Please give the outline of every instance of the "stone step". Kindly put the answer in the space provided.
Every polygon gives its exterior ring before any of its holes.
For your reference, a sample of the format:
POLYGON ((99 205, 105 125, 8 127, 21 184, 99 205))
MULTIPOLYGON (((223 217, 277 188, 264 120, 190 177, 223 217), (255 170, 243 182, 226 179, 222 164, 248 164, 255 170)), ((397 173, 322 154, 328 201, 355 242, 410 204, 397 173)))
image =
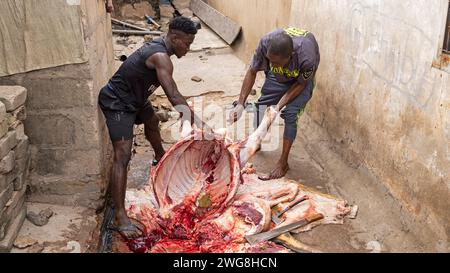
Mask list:
POLYGON ((4 137, 0 139, 0 159, 1 159, 8 155, 8 154, 17 144, 17 138, 16 131, 9 131, 4 137))
POLYGON ((3 122, 5 119, 7 114, 5 105, 1 102, 0 103, 0 122, 3 122))
POLYGON ((7 112, 11 112, 17 109, 21 106, 24 105, 27 97, 27 91, 24 87, 20 86, 0 86, 0 101, 5 105, 6 109, 7 112))
POLYGON ((14 169, 15 164, 15 160, 14 151, 10 151, 5 157, 1 159, 0 164, 0 174, 4 175, 10 172, 14 169))
POLYGON ((8 202, 5 207, 0 213, 0 240, 4 239, 10 229, 12 224, 16 218, 20 215, 21 210, 24 208, 25 200, 26 194, 25 196, 26 189, 19 191, 14 191, 12 197, 8 202))
POLYGON ((9 253, 17 236, 22 226, 25 219, 26 213, 26 207, 22 208, 19 214, 15 219, 10 226, 8 231, 6 235, 2 241, 0 241, 0 253, 9 253))

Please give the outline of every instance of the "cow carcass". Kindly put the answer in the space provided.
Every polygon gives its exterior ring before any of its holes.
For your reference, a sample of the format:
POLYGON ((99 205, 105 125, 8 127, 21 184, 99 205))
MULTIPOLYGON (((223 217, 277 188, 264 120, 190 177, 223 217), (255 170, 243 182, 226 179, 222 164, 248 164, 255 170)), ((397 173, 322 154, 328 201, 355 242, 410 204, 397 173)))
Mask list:
POLYGON ((330 223, 342 223, 344 216, 350 212, 351 208, 345 201, 311 190, 285 178, 269 181, 262 181, 253 173, 244 167, 257 150, 268 130, 278 113, 272 108, 268 108, 261 124, 256 131, 243 141, 234 142, 224 133, 206 136, 202 130, 190 130, 187 135, 171 147, 156 167, 152 169, 150 180, 146 188, 140 191, 127 193, 127 206, 129 215, 145 225, 146 233, 144 237, 127 242, 131 251, 138 252, 202 253, 206 252, 221 253, 252 252, 290 252, 287 248, 270 241, 252 245, 246 243, 245 236, 267 231, 274 227, 271 218, 272 211, 282 209, 297 198, 308 195, 308 200, 294 207, 284 214, 285 219, 281 225, 289 224, 315 213, 324 214, 324 219, 295 231, 300 232, 311 229, 314 225, 330 223))

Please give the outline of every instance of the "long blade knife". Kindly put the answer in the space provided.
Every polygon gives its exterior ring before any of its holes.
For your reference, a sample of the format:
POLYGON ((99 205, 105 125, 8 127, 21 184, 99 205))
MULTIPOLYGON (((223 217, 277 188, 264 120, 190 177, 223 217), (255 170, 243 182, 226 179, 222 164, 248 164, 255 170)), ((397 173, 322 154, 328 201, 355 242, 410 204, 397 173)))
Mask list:
POLYGON ((245 236, 246 240, 252 245, 265 241, 272 239, 284 233, 307 225, 313 222, 324 218, 323 214, 318 213, 320 214, 316 214, 306 217, 306 218, 296 222, 265 232, 257 234, 245 236))

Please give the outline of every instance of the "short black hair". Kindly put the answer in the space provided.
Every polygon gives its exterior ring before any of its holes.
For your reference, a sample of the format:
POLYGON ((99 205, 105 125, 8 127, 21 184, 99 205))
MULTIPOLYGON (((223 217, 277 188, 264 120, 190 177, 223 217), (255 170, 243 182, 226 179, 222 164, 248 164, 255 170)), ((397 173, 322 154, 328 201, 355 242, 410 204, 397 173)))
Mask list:
POLYGON ((270 39, 268 47, 268 51, 272 54, 279 56, 288 57, 290 57, 293 51, 293 41, 291 37, 287 34, 283 32, 275 35, 270 39))
POLYGON ((169 26, 169 30, 176 30, 181 31, 187 34, 193 34, 193 35, 197 34, 197 28, 194 22, 190 19, 186 17, 182 16, 180 16, 173 18, 170 22, 169 26))

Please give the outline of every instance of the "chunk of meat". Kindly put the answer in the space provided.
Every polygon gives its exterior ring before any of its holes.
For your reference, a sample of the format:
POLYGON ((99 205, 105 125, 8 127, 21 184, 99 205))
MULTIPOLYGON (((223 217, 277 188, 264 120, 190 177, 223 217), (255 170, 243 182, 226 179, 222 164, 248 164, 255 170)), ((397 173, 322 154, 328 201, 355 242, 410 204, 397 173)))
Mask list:
POLYGON ((240 168, 238 160, 233 152, 233 147, 227 147, 222 143, 218 141, 195 140, 194 134, 177 143, 167 152, 158 165, 153 171, 151 175, 155 196, 159 206, 161 215, 165 218, 170 218, 174 207, 184 202, 189 198, 190 202, 195 203, 206 195, 209 200, 202 214, 211 214, 221 210, 230 202, 237 190, 240 180, 240 168))
POLYGON ((242 196, 246 199, 238 199, 230 206, 218 217, 209 221, 204 222, 199 228, 200 233, 205 227, 212 226, 218 229, 232 240, 241 242, 245 241, 244 236, 259 233, 266 230, 270 227, 271 215, 270 205, 267 201, 257 198, 252 197, 247 195, 248 196, 242 196))
POLYGON ((240 186, 236 199, 243 198, 240 196, 246 195, 250 195, 268 201, 271 207, 276 205, 280 203, 291 201, 297 196, 299 190, 297 184, 288 181, 284 179, 279 179, 266 182, 268 183, 264 183, 254 174, 243 174, 243 182, 240 186))
POLYGON ((261 144, 264 138, 267 134, 272 124, 278 115, 280 113, 272 107, 268 107, 262 120, 260 124, 256 130, 246 139, 239 142, 239 146, 241 149, 239 150, 241 167, 244 167, 245 165, 257 151, 261 144))
POLYGON ((205 135, 204 131, 185 129, 190 126, 187 122, 182 130, 186 136, 171 147, 153 170, 151 174, 151 180, 161 216, 167 219, 173 217, 173 209, 182 203, 191 202, 202 209, 194 211, 202 213, 194 217, 206 217, 220 214, 232 202, 241 181, 241 170, 245 164, 254 154, 267 133, 270 126, 279 113, 272 108, 268 108, 261 124, 256 131, 245 140, 235 143, 228 138, 225 132, 221 132, 215 135, 205 135))
POLYGON ((270 126, 278 113, 269 108, 259 128, 246 140, 234 143, 222 131, 211 139, 205 139, 204 132, 197 130, 185 130, 185 137, 174 145, 164 156, 156 167, 152 169, 150 183, 142 190, 133 194, 127 192, 127 205, 130 216, 140 221, 147 228, 145 236, 128 242, 128 247, 134 252, 184 253, 209 252, 290 252, 285 248, 272 242, 265 242, 252 246, 246 243, 245 236, 267 231, 274 227, 271 218, 272 210, 281 210, 301 196, 308 196, 308 200, 290 209, 284 214, 285 220, 282 225, 288 224, 306 217, 314 213, 323 213, 324 219, 297 230, 297 232, 305 231, 318 224, 333 223, 342 223, 342 219, 350 210, 345 201, 313 191, 295 182, 284 178, 270 181, 262 181, 248 168, 243 167, 256 151, 270 126))
POLYGON ((243 175, 245 183, 240 188, 237 197, 241 194, 242 190, 246 194, 263 198, 269 202, 275 211, 280 211, 287 207, 292 202, 299 198, 306 196, 309 199, 290 209, 282 215, 283 221, 280 226, 286 225, 306 218, 307 217, 319 213, 323 214, 324 218, 320 220, 293 231, 295 233, 304 232, 310 230, 316 226, 323 224, 342 224, 345 216, 350 213, 352 207, 348 205, 346 201, 335 197, 331 195, 324 194, 295 182, 284 178, 267 181, 262 181, 255 174, 243 175), (289 193, 294 193, 293 195, 289 193))

